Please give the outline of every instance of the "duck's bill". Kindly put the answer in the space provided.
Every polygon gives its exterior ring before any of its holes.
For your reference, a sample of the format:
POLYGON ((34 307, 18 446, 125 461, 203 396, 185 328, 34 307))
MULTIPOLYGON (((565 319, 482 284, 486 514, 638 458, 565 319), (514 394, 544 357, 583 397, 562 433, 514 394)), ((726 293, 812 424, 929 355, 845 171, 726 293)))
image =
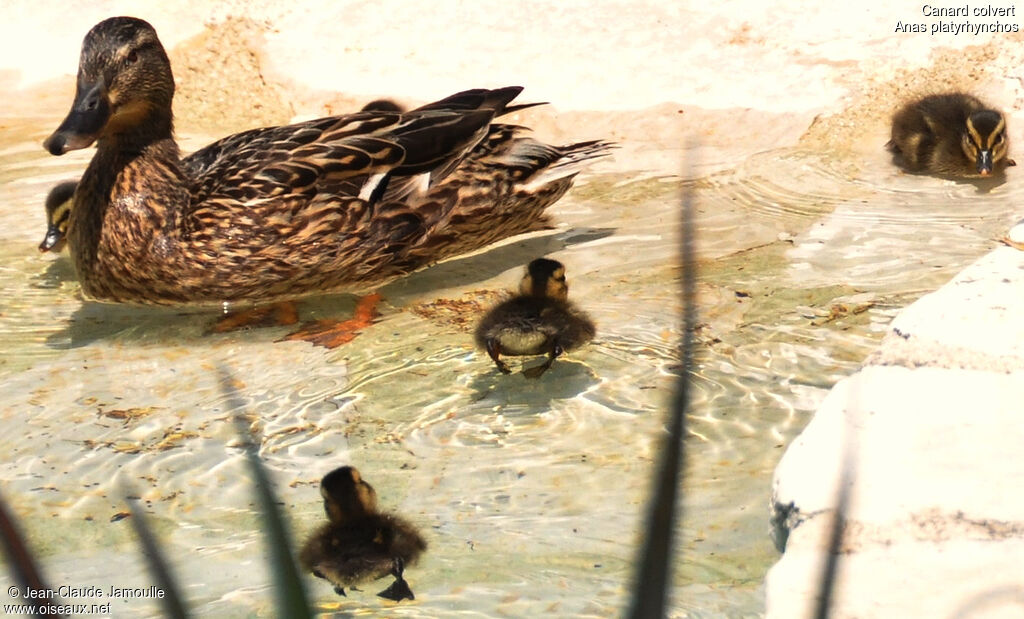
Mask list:
POLYGON ((39 251, 44 253, 50 251, 61 252, 66 241, 63 235, 56 226, 49 226, 45 236, 39 247, 39 251))
POLYGON ((99 83, 88 88, 79 88, 71 111, 54 133, 44 141, 44 148, 54 155, 62 155, 69 151, 88 147, 95 141, 111 116, 109 104, 103 84, 99 83))
POLYGON ((981 150, 978 155, 977 160, 977 170, 980 175, 986 176, 992 173, 993 167, 993 159, 991 150, 981 150))

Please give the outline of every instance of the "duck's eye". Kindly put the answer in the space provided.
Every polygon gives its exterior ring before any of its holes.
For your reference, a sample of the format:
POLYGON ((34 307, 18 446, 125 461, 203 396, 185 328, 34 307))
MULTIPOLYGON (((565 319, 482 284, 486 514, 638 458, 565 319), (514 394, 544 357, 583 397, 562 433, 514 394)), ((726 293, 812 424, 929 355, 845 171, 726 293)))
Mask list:
POLYGON ((133 64, 138 61, 138 55, 137 51, 133 50, 127 55, 126 60, 127 64, 133 64))
POLYGON ((565 282, 566 281, 566 277, 563 275, 559 275, 561 276, 554 277, 555 281, 561 282, 565 282))
POLYGON ((1003 142, 1005 135, 1002 131, 996 136, 994 143, 997 144, 1003 142))

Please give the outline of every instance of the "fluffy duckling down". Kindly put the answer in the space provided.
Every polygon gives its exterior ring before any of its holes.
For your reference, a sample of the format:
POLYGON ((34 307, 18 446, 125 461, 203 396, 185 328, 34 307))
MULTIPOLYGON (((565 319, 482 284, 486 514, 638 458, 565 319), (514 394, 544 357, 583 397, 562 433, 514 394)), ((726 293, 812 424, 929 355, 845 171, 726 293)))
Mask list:
POLYGON ((45 201, 45 207, 47 230, 44 238, 38 247, 41 252, 55 251, 59 253, 66 243, 66 234, 72 206, 73 196, 78 183, 74 181, 65 181, 58 184, 51 189, 45 201))
POLYGON ((355 467, 343 466, 328 473, 321 481, 320 490, 329 522, 321 526, 306 542, 299 553, 300 564, 316 576, 332 583, 337 594, 345 595, 344 588, 390 575, 395 576, 395 581, 378 595, 391 600, 414 599, 414 595, 403 576, 405 565, 415 563, 426 547, 426 543, 413 525, 396 515, 378 511, 376 492, 355 467))
POLYGON ((541 376, 563 352, 576 349, 592 339, 596 332, 595 325, 585 313, 568 300, 568 286, 563 265, 555 260, 539 258, 529 264, 521 281, 519 294, 491 309, 480 322, 475 333, 476 344, 487 352, 500 371, 506 374, 512 372, 500 355, 518 356, 547 354, 548 358, 542 365, 524 370, 526 376, 532 378, 541 376))
POLYGON ((1017 165, 1008 156, 1008 140, 1005 118, 1002 113, 992 108, 974 96, 963 93, 929 95, 906 105, 893 116, 891 139, 887 145, 894 157, 894 162, 909 171, 952 177, 984 177, 1001 172, 1008 166, 1017 165))

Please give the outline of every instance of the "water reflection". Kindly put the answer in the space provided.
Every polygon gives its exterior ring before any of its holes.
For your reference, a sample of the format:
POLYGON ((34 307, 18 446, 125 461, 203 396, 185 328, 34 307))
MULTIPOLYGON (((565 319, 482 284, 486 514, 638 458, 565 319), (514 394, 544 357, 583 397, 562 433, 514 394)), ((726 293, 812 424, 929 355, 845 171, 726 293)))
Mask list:
MULTIPOLYGON (((1013 218, 1021 189, 999 183, 988 187, 896 173, 881 154, 856 170, 840 157, 791 149, 758 154, 731 170, 688 181, 629 173, 584 178, 553 211, 560 227, 434 267, 383 287, 382 317, 351 345, 328 351, 305 343, 279 342, 280 328, 206 336, 215 314, 82 303, 67 257, 41 256, 36 248, 43 225, 42 198, 53 183, 81 172, 74 160, 48 158, 37 145, 52 123, 12 128, 12 144, 0 154, 0 283, 9 293, 0 300, 4 412, 0 417, 0 480, 54 578, 104 586, 139 571, 129 537, 110 517, 123 509, 113 492, 120 478, 133 483, 182 558, 183 581, 197 584, 189 594, 199 615, 271 614, 257 519, 230 419, 243 406, 263 436, 260 450, 300 537, 323 518, 315 487, 323 471, 347 462, 374 472, 373 483, 395 508, 422 524, 431 549, 416 573, 416 601, 396 611, 406 616, 617 615, 623 607, 649 475, 676 366, 679 308, 674 225, 682 183, 695 189, 700 266, 698 374, 694 378, 684 508, 690 519, 678 535, 687 560, 676 574, 676 614, 758 613, 762 575, 776 558, 766 524, 770 474, 783 449, 835 381, 852 372, 877 342, 895 312, 982 254, 1013 218), (515 284, 530 258, 554 254, 572 272, 572 295, 597 323, 597 340, 560 360, 539 380, 500 375, 469 335, 478 313, 515 284), (218 363, 232 369, 238 402, 225 401, 213 371, 218 363)), ((305 320, 351 312, 353 298, 342 295, 304 300, 299 310, 305 320)), ((316 602, 321 609, 372 614, 327 592, 316 602)), ((156 612, 143 604, 125 611, 156 612)))

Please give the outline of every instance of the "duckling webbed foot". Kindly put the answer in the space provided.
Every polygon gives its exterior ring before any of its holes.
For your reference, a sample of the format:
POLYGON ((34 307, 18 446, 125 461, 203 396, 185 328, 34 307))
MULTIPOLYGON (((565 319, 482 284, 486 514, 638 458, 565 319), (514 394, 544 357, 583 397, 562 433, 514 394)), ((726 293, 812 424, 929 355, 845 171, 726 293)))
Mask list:
POLYGON ((377 594, 380 597, 394 601, 399 602, 404 599, 413 600, 415 599, 414 595, 404 578, 397 577, 391 585, 377 594))
POLYGON ((511 374, 511 369, 500 359, 501 347, 499 341, 493 338, 486 341, 486 349, 490 357, 494 362, 498 369, 504 374, 511 374))
POLYGON ((403 576, 404 570, 404 560, 400 557, 395 557, 391 574, 395 577, 395 581, 388 587, 384 590, 378 593, 378 596, 398 602, 404 599, 415 600, 414 595, 403 576))
POLYGON ((353 318, 343 321, 325 319, 305 324, 297 330, 285 336, 281 341, 290 340, 302 340, 331 349, 352 341, 364 329, 373 324, 374 320, 379 316, 376 307, 381 298, 380 294, 375 293, 361 298, 358 302, 354 312, 353 318))
POLYGON ((526 369, 523 370, 524 377, 535 379, 543 375, 552 365, 556 358, 564 352, 561 346, 556 343, 552 349, 547 360, 541 365, 526 369))

